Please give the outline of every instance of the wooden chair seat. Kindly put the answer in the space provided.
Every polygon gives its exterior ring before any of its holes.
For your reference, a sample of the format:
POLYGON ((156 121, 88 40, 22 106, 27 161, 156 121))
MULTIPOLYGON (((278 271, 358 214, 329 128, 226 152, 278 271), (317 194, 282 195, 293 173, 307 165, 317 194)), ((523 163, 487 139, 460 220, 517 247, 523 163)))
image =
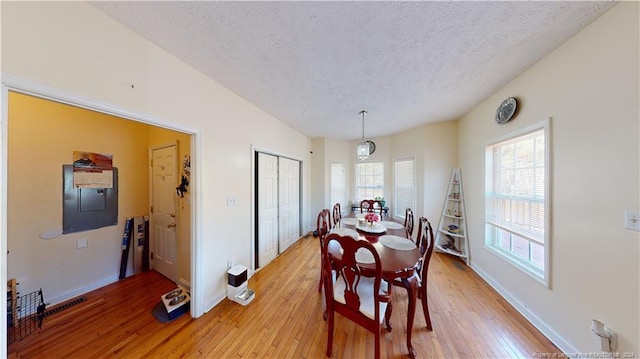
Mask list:
MULTIPOLYGON (((365 315, 371 319, 375 319, 375 299, 373 295, 374 282, 374 278, 362 277, 357 288, 357 293, 360 299, 360 311, 365 315)), ((334 299, 338 302, 346 305, 345 292, 347 286, 343 277, 338 277, 334 282, 334 299)), ((386 295, 389 288, 387 282, 383 280, 380 285, 380 290, 379 294, 386 295)), ((384 302, 379 302, 380 308, 379 307, 380 313, 385 313, 388 303, 384 302)), ((380 322, 384 321, 384 316, 380 316, 380 322)))

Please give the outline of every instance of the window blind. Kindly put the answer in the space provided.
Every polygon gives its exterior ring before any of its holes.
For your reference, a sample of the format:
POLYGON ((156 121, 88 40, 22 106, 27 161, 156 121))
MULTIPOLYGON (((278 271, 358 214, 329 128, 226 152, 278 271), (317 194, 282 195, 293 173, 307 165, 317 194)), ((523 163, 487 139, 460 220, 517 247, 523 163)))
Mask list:
POLYGON ((394 217, 399 218, 404 218, 406 208, 410 208, 414 209, 415 205, 415 162, 413 158, 405 158, 394 161, 394 205, 393 207, 394 217))

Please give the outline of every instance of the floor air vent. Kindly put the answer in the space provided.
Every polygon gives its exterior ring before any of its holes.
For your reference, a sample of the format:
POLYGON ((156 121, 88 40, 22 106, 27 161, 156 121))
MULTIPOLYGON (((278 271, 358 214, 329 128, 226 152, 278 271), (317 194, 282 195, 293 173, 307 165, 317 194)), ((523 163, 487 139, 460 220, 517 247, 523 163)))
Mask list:
POLYGON ((49 310, 45 311, 44 315, 47 317, 51 315, 56 314, 64 310, 72 307, 85 301, 87 299, 84 297, 80 297, 78 298, 70 301, 55 307, 49 310))

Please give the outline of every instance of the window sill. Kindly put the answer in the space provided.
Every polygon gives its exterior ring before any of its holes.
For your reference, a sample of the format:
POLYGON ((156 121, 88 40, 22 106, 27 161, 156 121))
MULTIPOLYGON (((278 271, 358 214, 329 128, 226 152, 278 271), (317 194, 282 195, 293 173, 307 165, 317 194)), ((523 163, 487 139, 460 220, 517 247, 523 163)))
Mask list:
POLYGON ((543 271, 532 266, 520 260, 513 256, 509 255, 504 251, 493 247, 485 243, 484 248, 495 255, 499 258, 514 266, 514 267, 535 280, 541 284, 546 288, 550 289, 548 277, 548 268, 543 271))

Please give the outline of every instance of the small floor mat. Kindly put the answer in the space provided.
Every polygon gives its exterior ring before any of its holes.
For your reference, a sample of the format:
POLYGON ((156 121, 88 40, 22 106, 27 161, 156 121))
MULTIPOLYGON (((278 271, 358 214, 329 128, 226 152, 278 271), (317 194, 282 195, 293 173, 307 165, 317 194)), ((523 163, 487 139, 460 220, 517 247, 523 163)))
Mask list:
POLYGON ((163 323, 167 323, 178 318, 179 317, 185 313, 180 314, 173 318, 170 318, 168 314, 162 301, 160 301, 152 310, 152 314, 158 322, 163 323))

